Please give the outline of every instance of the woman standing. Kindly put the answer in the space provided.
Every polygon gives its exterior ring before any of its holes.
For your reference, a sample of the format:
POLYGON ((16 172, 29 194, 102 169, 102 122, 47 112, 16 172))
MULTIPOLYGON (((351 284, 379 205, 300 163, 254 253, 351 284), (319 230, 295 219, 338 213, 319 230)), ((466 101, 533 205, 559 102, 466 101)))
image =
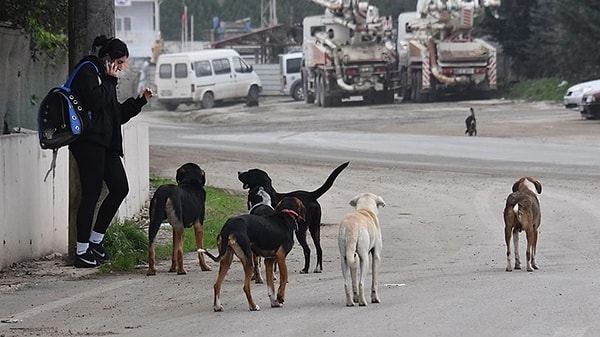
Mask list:
POLYGON ((92 47, 98 54, 84 57, 80 62, 91 61, 95 66, 88 64, 84 65, 74 78, 71 88, 84 105, 91 113, 90 125, 79 139, 68 147, 78 165, 81 188, 81 201, 77 213, 77 244, 74 266, 78 268, 94 267, 110 259, 103 246, 103 239, 108 227, 129 190, 127 178, 121 159, 123 151, 121 126, 139 113, 143 106, 152 98, 152 91, 146 87, 136 98, 130 97, 122 103, 118 102, 116 88, 119 72, 127 69, 129 53, 127 46, 123 41, 115 38, 107 38, 102 35, 94 40, 92 47), (94 223, 94 213, 102 191, 103 181, 108 189, 108 194, 101 204, 94 223))

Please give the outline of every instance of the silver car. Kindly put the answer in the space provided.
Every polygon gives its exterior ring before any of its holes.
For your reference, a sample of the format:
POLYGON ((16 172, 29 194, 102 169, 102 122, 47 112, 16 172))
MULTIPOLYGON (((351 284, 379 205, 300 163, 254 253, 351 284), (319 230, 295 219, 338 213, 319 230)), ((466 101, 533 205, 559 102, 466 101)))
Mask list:
POLYGON ((584 93, 589 91, 594 90, 600 89, 600 79, 589 81, 576 84, 568 88, 563 100, 566 109, 570 109, 579 110, 582 100, 584 93))

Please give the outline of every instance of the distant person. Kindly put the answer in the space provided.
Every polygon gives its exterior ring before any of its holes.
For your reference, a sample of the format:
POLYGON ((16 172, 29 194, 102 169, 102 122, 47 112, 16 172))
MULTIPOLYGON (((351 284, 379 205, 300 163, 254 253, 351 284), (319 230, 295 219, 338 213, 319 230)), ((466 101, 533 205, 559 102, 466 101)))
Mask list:
POLYGON ((127 46, 123 41, 102 35, 95 38, 91 49, 98 54, 84 57, 80 62, 89 61, 95 64, 96 68, 89 64, 82 67, 73 80, 71 88, 91 113, 90 126, 76 142, 71 144, 69 148, 78 165, 81 189, 81 200, 77 213, 77 244, 74 266, 78 268, 90 268, 111 260, 103 245, 104 237, 108 227, 129 190, 127 178, 121 159, 123 151, 121 126, 139 113, 144 105, 150 100, 153 94, 149 88, 144 88, 136 99, 131 97, 120 103, 117 99, 116 88, 120 71, 127 70, 129 53, 127 46), (95 222, 93 222, 95 210, 104 184, 108 187, 108 194, 101 204, 95 222))

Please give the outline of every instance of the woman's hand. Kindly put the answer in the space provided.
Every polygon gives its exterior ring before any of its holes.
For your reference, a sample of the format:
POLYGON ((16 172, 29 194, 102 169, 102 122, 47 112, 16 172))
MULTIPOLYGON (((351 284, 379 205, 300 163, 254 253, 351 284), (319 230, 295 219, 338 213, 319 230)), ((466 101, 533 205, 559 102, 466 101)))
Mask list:
POLYGON ((149 88, 145 88, 140 94, 139 96, 141 97, 143 95, 148 102, 149 102, 153 95, 153 93, 151 89, 149 88))
POLYGON ((118 78, 119 69, 117 65, 111 62, 106 61, 105 66, 106 74, 113 77, 118 78))

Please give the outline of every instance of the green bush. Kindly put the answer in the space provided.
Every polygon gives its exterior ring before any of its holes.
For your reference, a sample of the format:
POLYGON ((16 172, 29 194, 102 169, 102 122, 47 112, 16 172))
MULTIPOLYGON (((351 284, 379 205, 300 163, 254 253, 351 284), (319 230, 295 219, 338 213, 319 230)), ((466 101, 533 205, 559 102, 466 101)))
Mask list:
POLYGON ((567 88, 573 84, 564 84, 563 81, 555 77, 548 78, 536 79, 522 81, 514 84, 508 89, 506 96, 510 99, 520 99, 530 101, 557 101, 562 100, 567 88))

